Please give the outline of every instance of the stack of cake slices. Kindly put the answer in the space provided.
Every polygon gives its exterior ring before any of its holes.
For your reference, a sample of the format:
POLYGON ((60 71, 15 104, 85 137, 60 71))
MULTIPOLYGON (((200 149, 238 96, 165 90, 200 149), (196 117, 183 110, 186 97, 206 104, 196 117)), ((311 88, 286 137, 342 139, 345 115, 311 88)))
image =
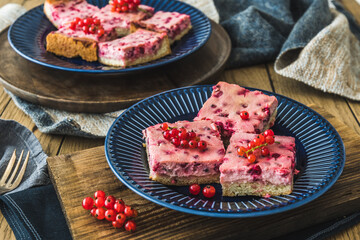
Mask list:
POLYGON ((146 141, 146 146, 150 171, 150 178, 161 183, 171 185, 189 185, 195 183, 221 183, 223 196, 238 196, 249 195, 262 196, 291 194, 292 190, 295 167, 295 138, 288 136, 273 136, 276 142, 267 146, 268 153, 263 155, 255 151, 256 161, 249 161, 246 155, 239 155, 237 150, 241 147, 247 148, 249 142, 274 125, 278 102, 276 97, 266 95, 259 91, 250 91, 235 84, 230 84, 220 81, 213 89, 211 97, 206 101, 193 122, 181 121, 172 124, 166 123, 170 129, 185 129, 196 133, 197 141, 203 141, 207 143, 205 149, 194 148, 179 145, 167 140, 162 128, 163 124, 152 126, 144 130, 143 134, 146 141), (250 117, 242 119, 239 114, 245 110, 250 117))
POLYGON ((125 67, 151 61, 162 57, 171 54, 170 44, 177 40, 181 39, 192 27, 189 15, 173 12, 164 12, 160 11, 154 14, 154 8, 144 5, 139 5, 137 11, 121 12, 112 12, 110 4, 100 9, 88 3, 84 0, 45 0, 44 9, 45 14, 48 18, 58 30, 48 34, 46 40, 46 50, 55 54, 69 58, 80 57, 87 61, 99 61, 104 64, 117 67, 125 67), (84 30, 84 26, 88 27, 94 24, 93 31, 88 29, 84 30), (83 20, 92 22, 88 24, 83 24, 83 20), (94 25, 95 19, 99 23, 94 25), (98 34, 100 28, 102 32, 98 34))

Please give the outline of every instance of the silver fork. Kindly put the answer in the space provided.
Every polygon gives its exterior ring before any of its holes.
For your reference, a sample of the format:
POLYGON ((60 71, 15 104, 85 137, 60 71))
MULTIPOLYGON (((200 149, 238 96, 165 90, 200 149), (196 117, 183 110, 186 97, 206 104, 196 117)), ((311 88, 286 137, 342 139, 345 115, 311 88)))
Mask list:
POLYGON ((29 157, 29 151, 27 154, 24 162, 15 180, 14 179, 17 173, 23 156, 24 150, 22 151, 18 161, 14 169, 13 168, 15 163, 16 157, 16 149, 15 149, 9 162, 3 175, 0 180, 0 194, 2 194, 10 191, 18 187, 22 179, 26 169, 29 157), (11 172, 12 172, 12 174, 8 180, 8 178, 11 172))

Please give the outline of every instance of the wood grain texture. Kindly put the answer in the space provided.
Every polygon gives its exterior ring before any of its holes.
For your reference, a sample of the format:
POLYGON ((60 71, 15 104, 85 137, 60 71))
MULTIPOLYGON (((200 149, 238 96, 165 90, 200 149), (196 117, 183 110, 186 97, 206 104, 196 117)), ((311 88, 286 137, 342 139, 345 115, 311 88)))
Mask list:
POLYGON ((346 164, 342 175, 332 188, 322 196, 310 203, 297 209, 271 216, 246 219, 222 219, 202 217, 178 212, 159 206, 144 199, 125 187, 112 173, 105 159, 103 147, 98 147, 73 154, 69 154, 48 158, 48 166, 68 223, 74 239, 116 238, 125 239, 129 237, 128 233, 113 229, 108 222, 99 222, 93 218, 89 217, 88 213, 78 204, 85 196, 89 196, 98 189, 102 189, 109 194, 122 198, 139 210, 138 225, 138 231, 130 236, 135 239, 158 238, 169 238, 173 239, 188 238, 200 238, 198 239, 241 237, 255 239, 267 239, 305 228, 352 212, 360 209, 360 186, 357 178, 353 178, 360 170, 360 163, 358 159, 360 152, 359 144, 360 136, 355 133, 347 126, 323 109, 313 105, 314 109, 331 122, 340 134, 344 142, 346 150, 346 164), (194 232, 201 232, 201 235, 194 236, 194 232), (94 178, 93 176, 103 176, 94 178))
POLYGON ((181 60, 158 68, 130 73, 87 74, 87 73, 63 71, 42 66, 24 59, 13 50, 7 40, 7 31, 0 34, 0 50, 2 54, 0 61, 0 78, 2 85, 16 95, 31 102, 56 109, 66 110, 73 112, 109 112, 125 108, 142 99, 173 88, 198 84, 215 77, 222 71, 230 54, 231 46, 230 38, 220 25, 212 22, 212 33, 210 39, 201 49, 181 60))

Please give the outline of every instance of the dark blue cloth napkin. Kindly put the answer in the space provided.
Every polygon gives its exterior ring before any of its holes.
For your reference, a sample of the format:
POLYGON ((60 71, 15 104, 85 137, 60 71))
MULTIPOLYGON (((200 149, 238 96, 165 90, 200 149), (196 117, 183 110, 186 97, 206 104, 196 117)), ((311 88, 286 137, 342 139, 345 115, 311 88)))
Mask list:
POLYGON ((72 239, 58 200, 53 185, 46 185, 44 186, 36 187, 11 194, 0 196, 0 209, 15 234, 16 239, 72 239))
POLYGON ((305 47, 313 37, 325 27, 330 24, 333 19, 327 0, 214 0, 215 4, 220 16, 220 22, 229 34, 233 46, 228 65, 230 67, 235 67, 244 66, 274 61, 279 54, 290 49, 305 47))

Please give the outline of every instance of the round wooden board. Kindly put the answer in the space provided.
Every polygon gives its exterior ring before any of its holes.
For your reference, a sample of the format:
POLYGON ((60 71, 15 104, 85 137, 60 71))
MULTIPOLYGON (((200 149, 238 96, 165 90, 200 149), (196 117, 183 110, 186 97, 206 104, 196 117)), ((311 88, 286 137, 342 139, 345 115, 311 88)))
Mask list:
POLYGON ((160 92, 179 87, 193 85, 213 80, 223 69, 230 54, 231 42, 227 32, 218 24, 212 22, 212 33, 208 42, 199 50, 193 54, 179 61, 158 68, 140 72, 121 74, 98 74, 78 73, 53 69, 36 64, 23 58, 12 49, 7 40, 7 31, 3 31, 0 37, 0 51, 2 56, 0 60, 0 80, 5 88, 20 97, 33 103, 56 109, 74 112, 87 112, 96 113, 109 112, 125 108, 140 100, 160 92))

